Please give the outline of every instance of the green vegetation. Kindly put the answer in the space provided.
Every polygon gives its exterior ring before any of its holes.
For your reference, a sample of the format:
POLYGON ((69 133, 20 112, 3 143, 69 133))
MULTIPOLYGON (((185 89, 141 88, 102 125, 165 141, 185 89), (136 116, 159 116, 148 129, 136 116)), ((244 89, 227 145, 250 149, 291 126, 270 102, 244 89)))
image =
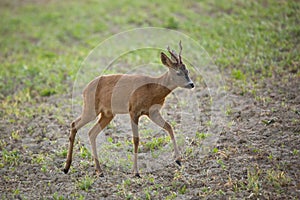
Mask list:
MULTIPOLYGON (((293 162, 287 164, 279 158, 278 154, 299 159, 299 146, 293 146, 285 152, 285 147, 290 144, 282 142, 279 146, 277 141, 289 137, 275 137, 286 129, 291 132, 297 130, 291 137, 299 137, 299 107, 289 105, 280 89, 279 108, 293 111, 292 124, 287 125, 286 119, 272 118, 278 111, 277 107, 267 107, 274 99, 267 89, 262 93, 259 89, 290 82, 291 78, 300 77, 300 3, 296 1, 255 0, 181 1, 153 1, 127 0, 122 1, 92 0, 40 1, 0 0, 0 141, 1 199, 73 199, 101 197, 128 199, 168 199, 184 198, 185 194, 199 198, 221 199, 225 194, 233 199, 248 198, 268 199, 269 198, 284 199, 285 191, 295 189, 295 181, 299 186, 299 181, 294 179, 295 171, 293 162), (263 134, 273 127, 278 127, 277 133, 265 136, 273 138, 264 140, 274 142, 268 146, 278 149, 269 151, 248 143, 242 138, 246 125, 240 124, 237 135, 232 136, 231 128, 243 118, 245 113, 236 113, 234 102, 223 111, 228 118, 238 114, 238 120, 232 119, 222 133, 228 143, 240 141, 234 148, 211 147, 209 160, 201 159, 199 163, 187 164, 189 171, 183 167, 179 170, 173 166, 153 174, 142 173, 143 179, 133 179, 114 169, 113 161, 103 155, 99 158, 109 176, 119 180, 95 178, 88 173, 94 171, 91 153, 84 145, 76 143, 73 165, 68 175, 62 174, 61 169, 67 153, 68 135, 69 121, 73 119, 71 115, 71 100, 72 86, 81 64, 92 49, 112 35, 131 29, 144 27, 160 27, 172 29, 186 34, 197 41, 209 54, 227 81, 226 90, 245 97, 253 97, 253 102, 264 104, 264 115, 253 129, 262 126, 264 130, 256 133, 263 134), (241 160, 231 158, 244 153, 243 148, 247 149, 248 162, 239 164, 239 169, 246 171, 239 174, 229 166, 241 160), (275 77, 283 82, 267 84, 263 81, 275 77), (225 178, 213 173, 219 168, 226 174, 225 178), (257 159, 260 163, 267 162, 268 169, 256 165, 257 159), (31 191, 43 196, 30 196, 31 191), (213 169, 204 168, 210 162, 213 169), (193 178, 195 174, 200 176, 201 180, 193 178), (227 156, 230 152, 234 155, 227 156)), ((153 130, 142 127, 141 132, 146 140, 141 141, 141 153, 158 150, 171 143, 169 136, 163 135, 151 138, 153 130)), ((132 141, 127 138, 125 142, 115 139, 114 135, 108 137, 107 151, 119 153, 115 149, 123 149, 129 155, 118 160, 129 173, 132 166, 132 141)), ((194 151, 211 134, 201 129, 201 133, 196 131, 194 140, 183 152, 193 160, 198 156, 194 151)), ((127 65, 141 59, 147 62, 160 62, 152 50, 130 53, 127 65)), ((203 127, 214 128, 215 124, 203 114, 203 127)), ((118 126, 112 123, 107 128, 114 133, 118 126)), ((179 125, 178 120, 173 118, 170 122, 175 127, 179 125)), ((253 143, 258 144, 257 137, 252 137, 253 143)), ((180 105, 185 106, 189 101, 181 101, 180 105)), ((195 80, 203 81, 201 77, 195 77, 195 80)), ((171 109, 176 109, 176 105, 170 105, 171 109)), ((184 47, 186 54, 189 47, 184 47)))
POLYGON ((151 150, 159 149, 163 147, 167 144, 169 144, 170 140, 170 137, 168 136, 163 136, 165 137, 152 138, 151 140, 144 144, 145 149, 148 150, 153 151, 151 150))
POLYGON ((81 146, 80 149, 80 156, 83 158, 87 158, 91 159, 92 155, 91 157, 91 152, 89 151, 90 150, 85 147, 85 146, 81 146))
POLYGON ((92 186, 94 182, 94 178, 87 176, 84 177, 80 180, 77 182, 78 189, 79 187, 81 190, 88 191, 92 186))
POLYGON ((17 150, 8 151, 5 149, 3 149, 2 152, 2 162, 5 164, 7 164, 11 166, 16 166, 20 164, 20 152, 17 150))
POLYGON ((196 134, 196 138, 201 140, 205 139, 211 135, 208 133, 198 132, 197 130, 196 134))
POLYGON ((19 95, 34 99, 40 96, 47 96, 64 93, 70 90, 69 83, 74 79, 81 62, 88 52, 114 32, 124 31, 132 28, 149 26, 170 28, 181 31, 196 39, 216 60, 216 64, 222 69, 233 68, 232 75, 235 79, 241 80, 248 79, 254 75, 268 76, 275 70, 279 72, 284 70, 297 71, 299 56, 299 39, 300 29, 297 22, 299 15, 299 4, 293 1, 265 1, 265 3, 258 1, 218 1, 214 3, 189 1, 183 4, 179 2, 164 2, 165 6, 156 6, 160 1, 150 3, 143 1, 122 1, 118 2, 106 1, 91 1, 87 2, 73 1, 53 1, 45 3, 19 3, 8 1, 2 1, 1 12, 1 64, 0 99, 10 99, 13 103, 19 95))

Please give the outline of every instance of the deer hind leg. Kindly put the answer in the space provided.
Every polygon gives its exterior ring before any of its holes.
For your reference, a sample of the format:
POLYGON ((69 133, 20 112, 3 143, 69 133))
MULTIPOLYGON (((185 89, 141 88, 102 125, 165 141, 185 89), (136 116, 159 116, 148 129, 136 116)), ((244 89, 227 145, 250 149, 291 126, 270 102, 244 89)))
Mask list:
POLYGON ((134 161, 133 170, 134 176, 140 178, 140 176, 138 168, 138 151, 139 141, 138 124, 139 116, 135 116, 134 114, 131 114, 131 124, 133 135, 134 152, 134 161))
POLYGON ((96 139, 98 135, 109 123, 113 118, 113 115, 109 116, 106 116, 104 115, 102 113, 100 118, 94 126, 89 130, 88 135, 89 133, 89 138, 92 150, 93 160, 94 158, 96 172, 97 174, 102 176, 103 175, 98 158, 96 144, 96 139))
POLYGON ((164 120, 159 111, 159 110, 154 109, 156 110, 151 110, 148 116, 149 116, 150 119, 156 124, 167 131, 169 134, 173 144, 175 153, 175 162, 179 165, 181 165, 181 157, 177 144, 176 139, 174 135, 174 132, 170 124, 164 120))
POLYGON ((76 134, 79 129, 94 119, 97 116, 89 115, 83 115, 79 117, 71 123, 70 133, 69 138, 69 147, 68 151, 67 158, 64 170, 63 169, 64 173, 68 173, 69 169, 71 165, 72 160, 73 148, 76 134))

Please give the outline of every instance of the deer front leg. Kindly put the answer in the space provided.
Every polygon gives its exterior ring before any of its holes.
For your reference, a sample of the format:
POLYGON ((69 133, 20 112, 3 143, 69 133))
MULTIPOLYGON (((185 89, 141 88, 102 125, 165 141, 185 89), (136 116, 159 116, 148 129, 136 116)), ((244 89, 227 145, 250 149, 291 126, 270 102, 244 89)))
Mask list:
POLYGON ((174 132, 170 124, 164 120, 159 111, 160 110, 154 109, 156 110, 151 110, 149 114, 149 118, 156 124, 167 131, 169 134, 172 141, 174 147, 175 157, 175 161, 180 167, 181 165, 181 155, 180 155, 176 140, 175 135, 174 137, 174 132))
POLYGON ((134 152, 134 159, 133 172, 135 177, 139 177, 140 178, 139 172, 138 169, 138 151, 139 141, 138 124, 138 118, 139 117, 133 116, 131 118, 131 123, 133 135, 134 152))

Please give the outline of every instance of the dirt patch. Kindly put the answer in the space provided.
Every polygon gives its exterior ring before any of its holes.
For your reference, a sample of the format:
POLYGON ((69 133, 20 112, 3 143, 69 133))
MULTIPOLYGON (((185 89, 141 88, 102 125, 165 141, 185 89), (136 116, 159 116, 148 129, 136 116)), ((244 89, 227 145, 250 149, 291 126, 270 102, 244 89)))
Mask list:
MULTIPOLYGON (((105 177, 96 177, 92 160, 88 154, 84 157, 82 144, 77 140, 72 171, 66 175, 61 171, 65 161, 65 150, 68 144, 69 123, 75 117, 70 114, 70 97, 52 97, 43 99, 36 105, 31 105, 33 109, 40 107, 51 107, 45 113, 34 116, 29 120, 25 118, 21 120, 15 119, 13 123, 9 123, 11 116, 1 120, 0 129, 1 153, 0 184, 1 198, 6 199, 35 199, 39 198, 52 199, 78 199, 83 198, 88 199, 103 198, 112 199, 137 198, 146 199, 152 197, 158 199, 170 198, 187 199, 197 199, 201 198, 214 199, 240 198, 258 199, 300 199, 300 173, 299 169, 300 161, 300 95, 300 78, 287 75, 280 79, 275 77, 269 79, 265 79, 253 93, 249 92, 242 95, 238 87, 232 87, 228 93, 227 100, 230 106, 227 111, 228 123, 222 130, 216 146, 204 157, 196 153, 188 157, 180 169, 174 162, 161 169, 143 175, 142 179, 134 179, 129 171, 125 172, 112 167, 108 167, 104 165, 105 177)), ((200 105, 205 122, 205 102, 209 102, 209 96, 199 90, 200 105)), ((190 143, 193 149, 197 149, 197 144, 190 143)))

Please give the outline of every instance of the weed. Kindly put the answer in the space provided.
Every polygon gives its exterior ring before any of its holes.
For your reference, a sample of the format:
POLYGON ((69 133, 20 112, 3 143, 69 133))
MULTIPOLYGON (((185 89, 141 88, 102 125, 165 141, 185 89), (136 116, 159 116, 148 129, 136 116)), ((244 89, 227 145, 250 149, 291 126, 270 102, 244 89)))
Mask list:
POLYGON ((140 134, 144 136, 145 137, 150 137, 152 135, 153 131, 152 129, 146 128, 148 129, 144 129, 140 130, 140 134))
POLYGON ((77 187, 81 189, 82 190, 87 191, 91 188, 93 183, 94 183, 94 179, 86 175, 85 177, 77 182, 77 187))
POLYGON ((173 17, 169 17, 165 25, 166 28, 173 29, 177 29, 179 26, 178 20, 177 22, 176 19, 173 17))
POLYGON ((186 185, 183 185, 180 189, 179 187, 178 193, 181 194, 185 194, 187 192, 187 188, 186 185))
POLYGON ((42 165, 41 170, 43 173, 47 172, 47 166, 46 165, 42 165))
POLYGON ((80 194, 76 199, 79 200, 84 200, 86 198, 84 196, 80 194))
POLYGON ((253 150, 252 148, 253 153, 260 153, 262 151, 259 149, 254 148, 253 150))
POLYGON ((211 193, 212 191, 213 190, 209 187, 203 187, 201 190, 204 195, 207 195, 211 193))
POLYGON ((180 180, 182 177, 182 171, 180 170, 176 170, 174 176, 174 178, 172 179, 176 180, 180 180))
POLYGON ((53 197, 54 200, 63 200, 66 198, 62 195, 60 195, 56 192, 55 192, 52 197, 53 197))
POLYGON ((292 151, 292 154, 296 156, 297 155, 299 154, 299 150, 295 149, 292 151))
POLYGON ((149 176, 148 179, 148 180, 150 183, 154 183, 155 180, 154 177, 149 176))
POLYGON ((20 194, 20 190, 18 188, 13 191, 13 195, 16 196, 20 194))
POLYGON ((225 113, 228 117, 229 116, 232 114, 232 110, 231 106, 227 106, 226 109, 225 113))
POLYGON ((113 138, 111 137, 107 137, 107 141, 110 143, 113 143, 113 138))
POLYGON ((207 133, 199 132, 197 130, 196 134, 196 138, 202 140, 203 140, 210 136, 211 135, 207 133))
POLYGON ((4 149, 2 151, 2 159, 4 164, 8 164, 12 166, 16 166, 19 165, 20 161, 20 154, 18 150, 6 151, 8 150, 4 149))
POLYGON ((65 118, 63 116, 59 115, 55 115, 55 118, 58 122, 58 124, 63 125, 65 124, 65 118))
POLYGON ((0 140, 0 150, 4 149, 5 146, 6 148, 7 142, 6 144, 5 140, 0 140))
POLYGON ((90 164, 90 162, 85 160, 80 160, 80 165, 85 168, 87 168, 90 164))
POLYGON ((282 171, 277 171, 272 169, 267 171, 267 179, 270 184, 279 189, 284 186, 288 186, 288 185, 291 181, 290 177, 284 172, 282 171))
POLYGON ((153 150, 162 148, 164 146, 170 142, 170 137, 168 136, 163 136, 165 137, 152 138, 151 141, 146 142, 144 145, 145 149, 148 150, 153 150))
POLYGON ((68 152, 68 149, 66 148, 62 148, 56 152, 57 155, 61 157, 66 157, 68 152))
POLYGON ((128 189, 132 183, 131 179, 126 179, 122 181, 123 182, 117 185, 118 190, 118 194, 119 196, 123 196, 126 199, 132 199, 133 196, 131 192, 129 191, 128 190, 128 189))
POLYGON ((218 153, 219 149, 218 151, 218 148, 215 147, 215 149, 214 147, 212 151, 214 154, 218 153))
POLYGON ((257 168, 249 169, 248 168, 247 175, 247 188, 251 191, 256 195, 258 195, 261 188, 260 177, 261 171, 260 169, 256 167, 257 168))
POLYGON ((177 195, 176 192, 171 192, 171 194, 170 194, 164 198, 166 199, 164 200, 169 200, 176 199, 177 195))
POLYGON ((232 77, 237 80, 243 80, 244 81, 246 79, 244 74, 241 70, 237 69, 234 69, 232 72, 232 77))
POLYGON ((227 168, 226 167, 223 161, 224 160, 219 159, 215 162, 217 162, 217 164, 219 164, 222 168, 223 169, 227 168))
POLYGON ((187 146, 185 150, 185 156, 187 157, 191 155, 192 155, 193 151, 194 151, 193 147, 191 147, 187 146))
POLYGON ((150 200, 151 200, 151 195, 149 191, 147 190, 149 189, 145 189, 144 192, 145 195, 145 199, 150 200))
POLYGON ((13 140, 19 140, 20 139, 20 135, 18 130, 16 131, 12 131, 11 136, 13 140))
POLYGON ((82 158, 86 158, 91 159, 92 155, 91 157, 91 152, 84 146, 80 146, 80 155, 82 158))
POLYGON ((34 127, 30 126, 27 128, 27 132, 30 136, 31 135, 34 133, 34 127))
POLYGON ((131 183, 131 179, 125 179, 127 180, 123 180, 122 183, 125 187, 129 187, 131 183))
POLYGON ((173 119, 170 123, 172 127, 175 127, 177 124, 178 123, 174 120, 173 119))
POLYGON ((132 194, 129 192, 128 192, 125 197, 126 200, 132 199, 133 198, 133 194, 132 194))
POLYGON ((217 191, 217 194, 220 196, 224 196, 225 194, 225 192, 224 191, 220 189, 220 190, 217 191))
POLYGON ((41 154, 37 154, 36 156, 32 158, 31 163, 37 163, 38 164, 43 163, 45 158, 44 155, 41 154))
POLYGON ((51 88, 44 88, 46 89, 42 89, 40 92, 40 94, 42 97, 49 96, 53 95, 57 93, 55 89, 51 88))
POLYGON ((213 125, 213 122, 210 120, 206 122, 206 126, 210 126, 209 127, 213 125))
POLYGON ((273 160, 273 155, 271 154, 267 156, 269 157, 268 158, 269 160, 273 160))
POLYGON ((269 120, 262 120, 262 121, 265 125, 269 125, 275 122, 275 120, 273 119, 269 120))

